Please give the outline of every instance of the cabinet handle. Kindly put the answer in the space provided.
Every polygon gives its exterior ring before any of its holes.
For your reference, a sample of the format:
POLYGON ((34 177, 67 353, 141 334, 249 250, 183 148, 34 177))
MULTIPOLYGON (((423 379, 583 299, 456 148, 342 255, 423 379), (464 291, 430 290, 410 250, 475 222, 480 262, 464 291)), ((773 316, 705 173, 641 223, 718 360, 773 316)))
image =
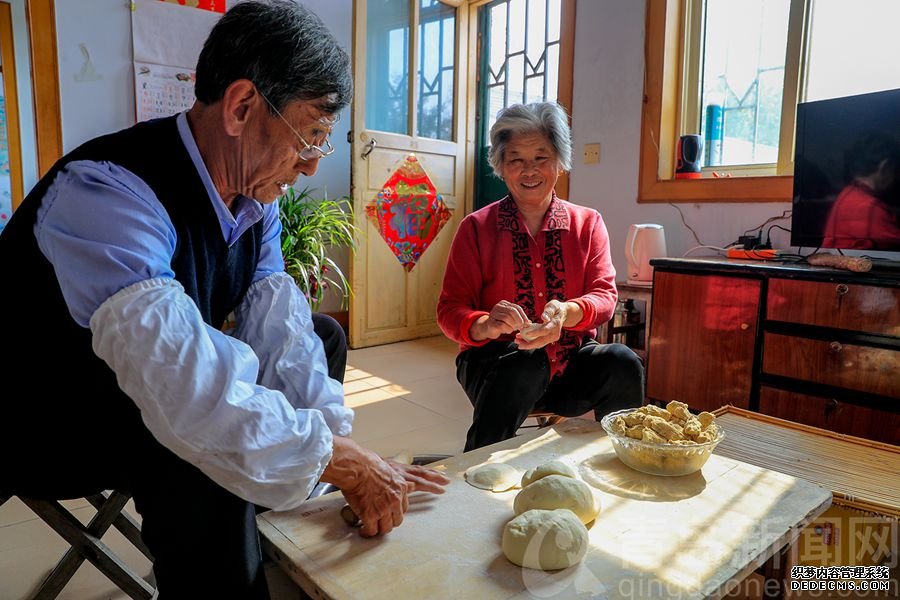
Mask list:
POLYGON ((839 411, 840 405, 837 400, 832 398, 826 404, 825 409, 825 413, 826 417, 830 416, 834 414, 839 411))
POLYGON ((842 296, 846 295, 849 291, 849 287, 845 284, 840 284, 836 286, 836 291, 837 295, 842 296))
POLYGON ((749 330, 749 324, 745 323, 741 323, 740 328, 741 330, 746 331, 748 328, 749 330))
POLYGON ((831 351, 836 353, 841 352, 843 347, 841 343, 835 341, 830 343, 829 347, 831 351))

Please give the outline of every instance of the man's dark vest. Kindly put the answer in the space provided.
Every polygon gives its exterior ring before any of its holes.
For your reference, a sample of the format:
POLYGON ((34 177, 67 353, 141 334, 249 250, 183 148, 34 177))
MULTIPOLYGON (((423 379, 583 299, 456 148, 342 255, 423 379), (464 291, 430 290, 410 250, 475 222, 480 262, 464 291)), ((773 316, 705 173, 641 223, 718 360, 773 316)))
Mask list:
MULTIPOLYGON (((171 263, 176 278, 197 306, 205 322, 218 330, 230 312, 239 304, 251 283, 259 255, 262 236, 262 221, 254 225, 229 249, 208 195, 178 132, 174 117, 139 124, 119 132, 91 140, 60 159, 33 188, 0 235, 0 261, 4 289, 0 297, 0 316, 4 324, 5 355, 14 357, 5 366, 7 387, 13 379, 24 384, 25 395, 5 394, 0 403, 0 416, 1 449, 18 437, 27 447, 31 436, 45 437, 49 446, 57 446, 57 438, 68 438, 69 429, 84 428, 87 435, 116 436, 110 432, 141 427, 136 406, 119 389, 113 372, 92 351, 90 330, 76 325, 65 304, 53 267, 39 250, 33 231, 40 202, 59 171, 74 160, 108 161, 129 170, 148 184, 168 213, 178 240, 171 263), (48 427, 43 432, 34 430, 33 420, 43 414, 48 427)), ((102 212, 91 216, 97 219, 108 218, 102 212)))

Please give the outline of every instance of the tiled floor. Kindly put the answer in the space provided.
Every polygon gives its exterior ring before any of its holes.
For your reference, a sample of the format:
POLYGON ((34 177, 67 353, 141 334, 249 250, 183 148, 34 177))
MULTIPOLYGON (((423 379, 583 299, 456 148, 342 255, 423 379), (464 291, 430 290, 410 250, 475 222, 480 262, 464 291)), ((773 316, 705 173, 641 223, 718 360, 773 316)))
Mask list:
MULTIPOLYGON (((455 378, 454 360, 457 350, 455 345, 441 336, 351 351, 345 385, 346 401, 357 412, 353 439, 384 456, 393 456, 402 452, 413 454, 455 454, 462 451, 466 431, 471 420, 471 407, 455 378)), ((17 499, 13 498, 0 508, 0 600, 14 600, 27 598, 69 546, 17 499)), ((84 563, 60 595, 61 600, 124 600, 128 597, 119 591, 90 564, 84 563)), ((128 564, 142 574, 151 572, 149 561, 112 529, 103 539, 128 564)), ((299 593, 277 568, 271 566, 268 571, 273 599, 299 598, 299 593)), ((82 500, 65 503, 84 522, 93 516, 94 509, 82 500)), ((137 515, 129 502, 128 511, 137 515)))

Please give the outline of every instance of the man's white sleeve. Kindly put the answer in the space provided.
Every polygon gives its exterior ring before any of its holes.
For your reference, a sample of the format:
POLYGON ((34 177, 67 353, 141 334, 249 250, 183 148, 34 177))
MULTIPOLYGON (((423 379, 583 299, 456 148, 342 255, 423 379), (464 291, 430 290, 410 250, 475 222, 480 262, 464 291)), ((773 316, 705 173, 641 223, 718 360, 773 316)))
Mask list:
POLYGON ((279 510, 295 507, 306 499, 329 462, 333 449, 333 436, 321 411, 294 408, 282 393, 257 384, 259 362, 251 347, 206 325, 195 305, 177 281, 165 277, 134 283, 103 302, 90 319, 94 352, 115 371, 120 388, 139 406, 144 423, 159 442, 182 459, 194 465, 221 486, 247 501, 279 510))
POLYGON ((233 335, 253 347, 260 362, 260 376, 258 383, 268 388, 282 391, 293 406, 299 409, 314 409, 320 411, 333 434, 344 437, 351 434, 354 412, 343 405, 344 397, 341 383, 329 377, 327 365, 322 342, 314 331, 308 302, 289 275, 280 271, 253 283, 236 312, 237 326, 233 335))

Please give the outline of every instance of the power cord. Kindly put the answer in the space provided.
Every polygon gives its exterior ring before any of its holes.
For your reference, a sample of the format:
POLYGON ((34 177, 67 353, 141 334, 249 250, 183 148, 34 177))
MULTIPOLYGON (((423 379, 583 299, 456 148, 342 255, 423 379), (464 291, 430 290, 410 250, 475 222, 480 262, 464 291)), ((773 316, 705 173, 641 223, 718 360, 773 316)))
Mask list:
POLYGON ((747 230, 743 233, 746 235, 752 232, 756 231, 761 233, 763 228, 770 223, 780 220, 786 219, 791 217, 792 213, 792 209, 787 209, 779 216, 771 217, 764 222, 760 225, 756 227, 747 230))
POLYGON ((694 229, 687 223, 685 216, 680 207, 675 204, 670 202, 669 205, 673 207, 679 212, 682 222, 687 229, 691 232, 699 247, 705 246, 694 229))
POLYGON ((791 234, 791 229, 786 228, 776 224, 770 226, 766 231, 765 238, 764 237, 765 242, 764 243, 768 245, 767 247, 771 248, 771 230, 776 228, 791 234))
POLYGON ((734 245, 725 248, 707 245, 699 245, 690 249, 681 256, 684 257, 696 250, 701 249, 710 249, 715 250, 719 252, 723 255, 727 255, 728 249, 734 247, 734 245))

